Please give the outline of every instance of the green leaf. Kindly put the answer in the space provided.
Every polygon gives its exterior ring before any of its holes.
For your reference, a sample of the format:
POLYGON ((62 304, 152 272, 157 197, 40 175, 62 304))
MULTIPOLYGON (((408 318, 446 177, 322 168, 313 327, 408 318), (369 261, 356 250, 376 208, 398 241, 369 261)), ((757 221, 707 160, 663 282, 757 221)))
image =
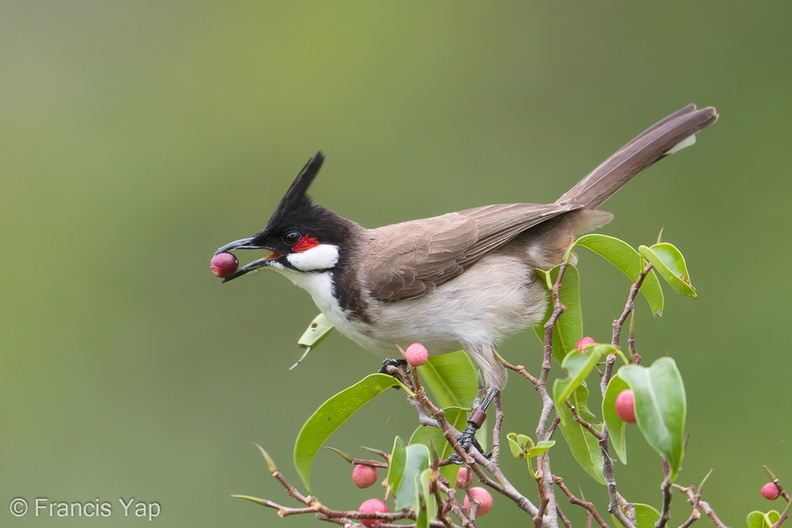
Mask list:
POLYGON ((546 452, 555 445, 556 441, 549 441, 545 440, 537 443, 532 447, 527 450, 526 455, 527 457, 532 458, 536 457, 546 452))
POLYGON ((766 513, 755 511, 749 513, 746 520, 747 522, 748 528, 770 528, 780 519, 780 515, 776 510, 772 510, 766 513))
MULTIPOLYGON (((562 362, 566 352, 573 349, 578 341, 583 337, 583 324, 580 297, 580 283, 578 270, 572 265, 567 265, 564 274, 560 291, 560 301, 567 308, 559 318, 553 330, 553 356, 558 363, 562 362)), ((552 283, 557 279, 559 268, 558 266, 549 271, 536 270, 542 274, 552 283)), ((544 325, 535 325, 534 330, 540 340, 544 344, 544 325)), ((553 310, 552 302, 548 302, 548 307, 544 320, 545 324, 552 316, 553 310)))
POLYGON ((298 341, 298 346, 305 349, 304 353, 290 369, 297 367, 324 339, 332 331, 334 327, 321 312, 310 324, 298 341))
POLYGON ((437 511, 437 505, 434 495, 430 490, 432 471, 431 469, 426 469, 421 472, 418 478, 420 492, 418 497, 419 501, 417 512, 416 528, 429 528, 431 521, 436 517, 437 511))
POLYGON ((295 467, 306 488, 310 491, 310 475, 313 461, 317 452, 325 441, 331 436, 333 432, 360 408, 388 388, 395 386, 400 386, 405 390, 409 390, 392 376, 377 373, 368 376, 354 385, 340 392, 329 399, 318 408, 305 423, 298 434, 294 450, 294 461, 295 467))
POLYGON ((390 492, 398 488, 403 477, 406 464, 406 446, 399 436, 396 435, 390 457, 386 479, 386 486, 390 492))
POLYGON ((674 480, 678 474, 684 453, 684 429, 686 414, 686 399, 684 385, 676 364, 672 358, 667 357, 656 360, 649 368, 638 365, 628 365, 621 367, 617 374, 633 389, 635 400, 635 411, 638 427, 647 441, 656 451, 667 459, 671 470, 670 480, 674 480))
POLYGON ((626 424, 617 414, 615 406, 615 400, 619 393, 630 388, 628 384, 618 375, 614 375, 610 381, 604 395, 602 403, 602 409, 604 421, 609 432, 610 444, 620 461, 625 464, 627 463, 627 453, 625 436, 626 424))
POLYGON ((567 378, 555 380, 553 389, 555 402, 557 407, 563 406, 566 399, 581 385, 597 364, 603 357, 613 353, 621 354, 613 345, 598 344, 586 347, 583 351, 575 349, 566 355, 561 365, 568 373, 567 378))
MULTIPOLYGON (((581 237, 572 245, 584 247, 597 254, 612 264, 629 278, 631 282, 635 283, 645 267, 645 263, 639 252, 625 242, 617 238, 599 234, 589 234, 581 237)), ((658 317, 662 315, 664 304, 664 296, 658 279, 654 272, 650 271, 645 278, 641 286, 641 293, 647 301, 653 314, 658 317)))
POLYGON ((429 468, 430 460, 429 448, 421 444, 413 444, 406 447, 406 462, 402 478, 399 486, 394 489, 393 493, 396 498, 395 503, 395 510, 400 510, 406 508, 413 508, 418 509, 420 489, 419 484, 419 478, 422 472, 429 468))
POLYGON ((555 445, 555 441, 541 441, 535 444, 532 439, 526 435, 514 433, 508 433, 507 438, 512 455, 517 459, 526 458, 528 469, 532 477, 537 478, 530 460, 548 451, 551 447, 555 445))
POLYGON ((512 456, 516 459, 520 459, 525 457, 525 453, 526 449, 524 443, 518 440, 517 433, 507 433, 507 439, 510 449, 512 456))
MULTIPOLYGON (((565 404, 556 408, 561 418, 560 429, 574 457, 582 468, 599 483, 605 484, 602 467, 603 463, 602 453, 597 439, 585 428, 574 420, 572 413, 565 404)), ((587 407, 588 390, 585 385, 580 385, 569 399, 570 403, 575 406, 578 413, 585 421, 597 427, 596 418, 587 407)))
POLYGON ((507 440, 509 443, 511 454, 517 459, 526 458, 530 449, 534 447, 535 445, 532 439, 526 435, 514 433, 507 434, 507 440))
MULTIPOLYGON (((419 426, 414 432, 409 440, 408 444, 421 444, 436 449, 439 459, 447 459, 454 451, 438 427, 419 426)), ((463 431, 467 424, 468 410, 460 407, 451 407, 444 409, 446 420, 459 431, 463 431)), ((460 466, 453 464, 448 464, 440 468, 440 473, 450 481, 455 482, 460 466)))
MULTIPOLYGON (((636 527, 639 528, 654 528, 655 524, 659 521, 661 515, 659 511, 653 507, 649 505, 634 502, 636 527)), ((621 524, 615 516, 612 516, 616 526, 621 526, 621 524)))
POLYGON ((470 408, 473 400, 477 395, 478 389, 478 379, 477 370, 466 353, 460 351, 430 357, 428 362, 418 369, 424 384, 429 387, 436 403, 440 408, 455 407, 470 408))
POLYGON ((692 286, 684 257, 676 247, 668 243, 659 243, 650 247, 644 246, 639 246, 639 253, 649 261, 668 284, 679 294, 692 297, 697 297, 696 289, 692 286))

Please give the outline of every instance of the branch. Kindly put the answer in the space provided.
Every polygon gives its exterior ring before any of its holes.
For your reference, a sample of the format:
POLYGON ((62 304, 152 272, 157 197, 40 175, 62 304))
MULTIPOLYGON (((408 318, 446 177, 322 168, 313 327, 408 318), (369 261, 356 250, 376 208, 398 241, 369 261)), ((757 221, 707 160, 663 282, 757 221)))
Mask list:
POLYGON ((602 528, 610 528, 609 526, 598 512, 593 502, 585 501, 573 495, 566 485, 561 477, 555 476, 555 482, 556 484, 568 498, 571 504, 583 507, 596 521, 602 528))
MULTIPOLYGON (((694 493, 694 487, 692 486, 684 488, 677 485, 673 485, 688 496, 688 503, 692 504, 696 513, 692 513, 691 517, 698 516, 696 509, 700 509, 702 511, 710 518, 717 528, 730 528, 724 523, 723 523, 711 507, 707 501, 700 500, 700 493, 694 493)), ((692 520, 691 522, 686 521, 686 524, 692 524, 692 520)))
POLYGON ((634 301, 644 280, 653 267, 651 263, 648 263, 631 287, 625 307, 621 315, 613 322, 612 329, 612 346, 619 348, 621 332, 623 326, 628 316, 633 312, 634 306, 634 301))

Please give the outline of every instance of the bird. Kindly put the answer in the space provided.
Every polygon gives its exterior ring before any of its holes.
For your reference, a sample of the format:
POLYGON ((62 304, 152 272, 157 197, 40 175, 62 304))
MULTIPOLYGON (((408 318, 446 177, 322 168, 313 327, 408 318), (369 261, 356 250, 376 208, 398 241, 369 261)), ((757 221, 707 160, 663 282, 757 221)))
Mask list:
POLYGON ((262 269, 272 269, 309 293, 317 307, 338 331, 365 349, 388 359, 414 342, 423 344, 432 355, 464 350, 474 359, 482 374, 485 395, 474 408, 459 442, 468 450, 492 400, 507 385, 507 371, 494 351, 505 338, 543 322, 549 301, 548 291, 535 270, 558 266, 576 237, 606 225, 614 216, 597 208, 644 168, 695 141, 695 134, 719 119, 714 107, 698 109, 693 103, 664 118, 627 143, 551 204, 521 203, 495 204, 369 229, 314 202, 307 192, 326 159, 321 151, 309 159, 278 204, 264 228, 251 237, 236 240, 220 247, 215 254, 239 250, 264 250, 265 255, 235 270, 223 283, 262 269))

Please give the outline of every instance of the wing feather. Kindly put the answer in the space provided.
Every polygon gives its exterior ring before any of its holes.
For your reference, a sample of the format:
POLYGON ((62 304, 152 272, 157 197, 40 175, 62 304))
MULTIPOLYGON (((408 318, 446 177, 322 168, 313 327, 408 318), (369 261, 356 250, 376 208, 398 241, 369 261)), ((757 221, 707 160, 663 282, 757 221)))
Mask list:
POLYGON ((384 301, 393 301, 418 296, 430 292, 438 286, 459 275, 487 254, 503 246, 525 230, 560 214, 577 209, 577 205, 540 204, 498 204, 475 208, 431 218, 395 224, 372 230, 362 268, 367 288, 375 298, 384 301))

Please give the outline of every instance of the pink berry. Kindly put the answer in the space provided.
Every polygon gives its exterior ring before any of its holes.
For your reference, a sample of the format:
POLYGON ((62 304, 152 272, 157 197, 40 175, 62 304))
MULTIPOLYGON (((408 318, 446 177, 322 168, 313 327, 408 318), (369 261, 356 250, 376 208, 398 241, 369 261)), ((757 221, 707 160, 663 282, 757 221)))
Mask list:
POLYGON ((419 343, 414 343, 409 346, 404 353, 406 360, 411 367, 417 367, 425 364, 428 360, 428 352, 425 346, 419 343))
POLYGON ((473 481, 473 473, 466 468, 461 468, 458 473, 457 476, 455 487, 460 489, 469 487, 473 481))
POLYGON ((357 487, 363 489, 369 487, 378 481, 378 472, 377 468, 367 465, 359 464, 354 467, 352 474, 352 480, 357 487))
POLYGON ((596 342, 593 338, 589 337, 583 337, 577 342, 576 347, 577 351, 582 351, 585 347, 596 344, 596 342))
POLYGON ((223 252, 213 256, 210 262, 210 269, 214 275, 220 278, 226 278, 235 272, 238 267, 238 260, 234 254, 227 252, 223 252))
POLYGON ((635 409, 634 394, 632 390, 625 390, 618 394, 615 404, 616 411, 619 417, 626 422, 631 423, 636 423, 635 409))
POLYGON ((470 500, 471 496, 479 505, 477 512, 479 516, 484 515, 489 512, 493 505, 493 499, 490 493, 485 488, 479 487, 473 487, 465 497, 464 502, 464 507, 469 510, 471 505, 470 500))
MULTIPOLYGON (((369 499, 363 502, 359 508, 359 513, 389 512, 387 505, 382 500, 376 499, 369 499)), ((379 519, 359 519, 360 523, 367 527, 374 526, 386 522, 386 521, 379 519)))
POLYGON ((780 496, 780 492, 777 486, 774 482, 770 482, 766 484, 761 488, 761 493, 763 497, 769 500, 775 500, 780 496))

